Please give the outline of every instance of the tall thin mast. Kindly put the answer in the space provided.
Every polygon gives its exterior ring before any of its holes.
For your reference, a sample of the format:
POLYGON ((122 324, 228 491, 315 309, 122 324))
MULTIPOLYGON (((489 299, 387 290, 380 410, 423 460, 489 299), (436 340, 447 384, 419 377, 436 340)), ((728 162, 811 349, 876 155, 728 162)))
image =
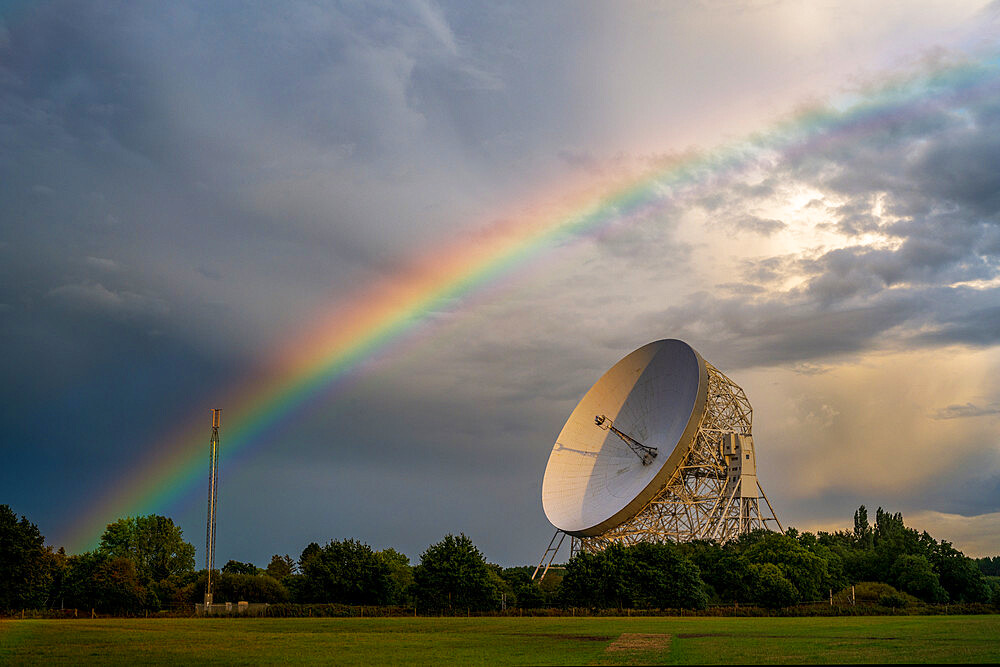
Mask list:
POLYGON ((214 567, 216 520, 216 510, 218 483, 218 466, 219 430, 221 423, 221 409, 213 409, 213 421, 210 447, 209 470, 208 505, 206 551, 207 582, 205 596, 205 605, 212 605, 212 575, 214 567))

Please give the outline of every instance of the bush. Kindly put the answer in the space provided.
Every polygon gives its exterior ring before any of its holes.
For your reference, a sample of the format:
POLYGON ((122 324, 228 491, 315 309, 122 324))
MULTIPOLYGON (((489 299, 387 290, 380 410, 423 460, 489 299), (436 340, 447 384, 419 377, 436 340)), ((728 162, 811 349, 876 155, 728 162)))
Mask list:
POLYGON ((880 596, 877 601, 877 604, 881 606, 896 608, 902 608, 908 606, 909 602, 905 596, 898 594, 888 594, 880 596))
MULTIPOLYGON (((855 602, 863 604, 882 604, 881 599, 897 599, 902 600, 902 604, 882 606, 888 606, 904 607, 922 604, 919 599, 909 594, 900 591, 889 584, 878 582, 859 582, 854 587, 855 602)), ((836 594, 838 598, 846 601, 850 599, 852 587, 848 586, 836 594)))
POLYGON ((213 603, 244 601, 258 603, 280 603, 289 601, 290 597, 286 588, 279 582, 269 575, 235 574, 224 572, 219 575, 213 587, 213 603))
POLYGON ((518 587, 515 591, 517 608, 526 609, 536 609, 545 606, 546 600, 546 595, 537 584, 530 582, 518 587))

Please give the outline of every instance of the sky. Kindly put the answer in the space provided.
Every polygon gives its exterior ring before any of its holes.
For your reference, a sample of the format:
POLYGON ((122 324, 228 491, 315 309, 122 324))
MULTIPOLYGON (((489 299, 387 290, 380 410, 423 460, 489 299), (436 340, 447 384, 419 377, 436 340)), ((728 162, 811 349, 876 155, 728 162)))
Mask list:
POLYGON ((579 398, 618 358, 654 339, 681 338, 746 390, 753 407, 759 477, 781 521, 802 530, 845 530, 860 504, 902 512, 906 522, 975 556, 1000 554, 1000 5, 981 2, 523 2, 53 2, 0 4, 0 500, 38 525, 49 543, 76 553, 93 547, 106 523, 137 512, 170 515, 203 559, 211 408, 223 408, 216 558, 267 564, 274 553, 298 555, 308 543, 351 538, 418 556, 447 533, 466 533, 493 563, 537 563, 554 530, 541 511, 541 479, 553 441, 579 398))

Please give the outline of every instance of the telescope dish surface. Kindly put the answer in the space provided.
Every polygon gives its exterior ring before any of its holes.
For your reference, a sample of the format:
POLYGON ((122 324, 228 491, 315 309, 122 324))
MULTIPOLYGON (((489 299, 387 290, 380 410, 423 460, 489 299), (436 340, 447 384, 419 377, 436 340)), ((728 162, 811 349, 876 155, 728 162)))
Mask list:
POLYGON ((683 341, 670 339, 649 343, 624 357, 602 376, 581 399, 558 436, 549 457, 542 484, 542 503, 547 518, 559 530, 577 537, 598 535, 634 517, 667 482, 694 441, 705 409, 708 391, 708 375, 705 362, 695 350, 683 341))

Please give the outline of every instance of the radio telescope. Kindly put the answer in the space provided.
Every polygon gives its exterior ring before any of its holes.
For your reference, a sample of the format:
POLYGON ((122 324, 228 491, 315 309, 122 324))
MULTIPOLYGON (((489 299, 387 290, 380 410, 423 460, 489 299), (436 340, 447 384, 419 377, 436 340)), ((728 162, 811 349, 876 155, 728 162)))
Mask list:
POLYGON ((691 346, 679 340, 660 340, 641 347, 620 360, 589 389, 571 414, 552 448, 542 483, 542 505, 547 518, 557 529, 532 577, 545 574, 567 535, 571 536, 571 556, 581 550, 596 551, 616 542, 621 544, 708 539, 724 542, 773 522, 784 532, 757 478, 755 451, 752 435, 752 408, 743 390, 704 359, 691 346), (762 513, 761 499, 768 510, 762 513))

